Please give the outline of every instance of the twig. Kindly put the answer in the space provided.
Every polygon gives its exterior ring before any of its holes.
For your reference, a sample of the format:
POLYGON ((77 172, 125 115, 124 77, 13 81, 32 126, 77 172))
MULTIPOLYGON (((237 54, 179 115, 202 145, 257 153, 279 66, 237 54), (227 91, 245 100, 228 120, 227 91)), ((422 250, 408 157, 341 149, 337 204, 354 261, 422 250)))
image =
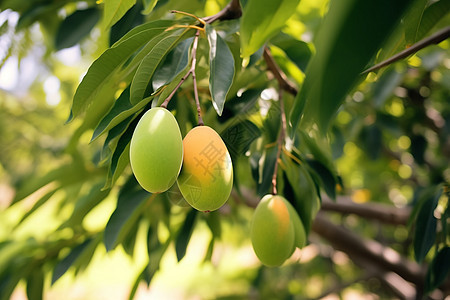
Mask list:
POLYGON ((277 194, 277 180, 278 166, 280 158, 284 143, 286 131, 286 119, 283 99, 281 85, 278 94, 278 100, 280 105, 281 123, 281 127, 279 135, 277 141, 278 148, 277 153, 275 164, 274 171, 272 178, 272 194, 275 195, 277 194))
POLYGON ((450 37, 450 26, 449 26, 414 44, 408 48, 402 51, 386 60, 367 69, 360 74, 365 74, 379 69, 385 66, 389 65, 418 51, 432 44, 437 44, 441 42, 450 37))
POLYGON ((274 76, 282 89, 295 96, 298 92, 298 90, 296 86, 291 82, 289 80, 286 75, 279 67, 275 61, 268 47, 265 47, 264 50, 263 56, 266 62, 268 68, 274 76))
POLYGON ((203 19, 206 23, 210 24, 218 20, 222 20, 220 21, 226 20, 237 19, 241 17, 242 15, 242 10, 240 5, 239 0, 231 0, 226 7, 216 14, 208 17, 203 18, 203 19))
POLYGON ((194 41, 193 49, 192 54, 193 57, 190 72, 192 74, 194 86, 194 95, 197 109, 198 117, 198 124, 200 125, 204 125, 201 114, 201 109, 199 99, 197 86, 195 69, 196 63, 196 52, 198 44, 198 40, 200 31, 198 30, 197 30, 194 41))
POLYGON ((198 116, 198 125, 204 125, 201 115, 201 111, 198 94, 197 86, 195 69, 196 65, 196 54, 198 46, 198 41, 200 33, 200 30, 197 30, 194 38, 191 55, 192 55, 192 59, 191 66, 187 73, 182 77, 180 81, 174 89, 164 101, 161 105, 161 107, 167 108, 168 103, 172 98, 176 92, 191 74, 193 78, 194 88, 194 93, 198 116))

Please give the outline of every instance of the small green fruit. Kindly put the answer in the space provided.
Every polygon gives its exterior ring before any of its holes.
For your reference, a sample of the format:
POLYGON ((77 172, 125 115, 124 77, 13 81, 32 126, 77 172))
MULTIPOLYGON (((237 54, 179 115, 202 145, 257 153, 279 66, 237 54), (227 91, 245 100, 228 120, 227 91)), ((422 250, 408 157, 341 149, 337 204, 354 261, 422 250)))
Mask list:
POLYGON ((178 186, 184 198, 194 208, 201 211, 213 211, 218 209, 226 202, 230 195, 233 183, 233 169, 230 155, 224 143, 219 135, 211 128, 207 126, 197 126, 188 132, 183 141, 184 152, 183 159, 183 166, 177 181, 178 186))
POLYGON ((183 153, 182 136, 177 122, 173 115, 165 108, 156 107, 147 111, 139 121, 132 136, 130 148, 130 161, 133 172, 137 180, 144 189, 153 193, 160 193, 166 191, 173 185, 176 180, 181 168, 183 153))
POLYGON ((254 213, 251 224, 251 239, 254 251, 262 263, 268 266, 280 266, 292 253, 295 248, 296 241, 295 228, 287 202, 283 197, 275 195, 266 195, 260 201, 254 213))

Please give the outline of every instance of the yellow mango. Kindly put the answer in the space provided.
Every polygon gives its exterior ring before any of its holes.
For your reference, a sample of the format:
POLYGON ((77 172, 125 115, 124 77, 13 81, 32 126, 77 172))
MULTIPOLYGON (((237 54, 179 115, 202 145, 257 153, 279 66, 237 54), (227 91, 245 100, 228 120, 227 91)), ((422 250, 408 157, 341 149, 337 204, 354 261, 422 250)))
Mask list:
POLYGON ((193 207, 200 211, 212 211, 221 207, 228 199, 232 189, 233 181, 233 169, 230 156, 225 144, 219 135, 211 128, 207 126, 197 126, 188 132, 183 141, 183 147, 184 151, 183 158, 183 166, 177 181, 178 187, 186 201, 193 207))

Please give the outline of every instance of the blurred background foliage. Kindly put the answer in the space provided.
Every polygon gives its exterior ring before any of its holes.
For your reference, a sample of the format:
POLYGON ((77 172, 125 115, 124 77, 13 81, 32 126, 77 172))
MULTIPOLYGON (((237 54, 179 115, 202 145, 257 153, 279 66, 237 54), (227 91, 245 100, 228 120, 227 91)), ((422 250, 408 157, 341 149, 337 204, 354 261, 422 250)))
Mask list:
MULTIPOLYGON (((427 297, 441 299, 448 295, 449 225, 448 184, 450 180, 450 45, 448 39, 419 51, 405 59, 364 77, 347 94, 328 130, 327 138, 298 133, 294 146, 299 152, 297 159, 308 161, 315 184, 322 187, 322 214, 335 225, 349 231, 372 250, 381 245, 400 254, 419 275, 419 281, 380 269, 346 251, 313 224, 307 248, 296 252, 282 268, 263 268, 253 253, 249 239, 249 225, 256 199, 269 191, 271 164, 276 160, 273 148, 267 146, 276 141, 280 123, 276 83, 259 51, 246 61, 239 56, 238 20, 215 23, 215 28, 226 33, 226 40, 235 59, 236 74, 222 116, 218 117, 210 101, 208 86, 207 43, 201 38, 197 70, 204 122, 219 132, 229 148, 236 171, 236 188, 226 206, 217 212, 207 214, 193 213, 175 188, 164 194, 150 196, 138 188, 128 167, 112 154, 120 141, 103 137, 90 142, 95 126, 79 117, 66 125, 76 88, 92 62, 133 27, 152 20, 174 17, 168 11, 174 9, 210 17, 229 3, 217 0, 198 1, 162 0, 125 1, 125 15, 107 14, 118 1, 32 1, 2 0, 0 6, 0 299, 10 298, 51 299, 123 299, 136 293, 136 298, 175 299, 251 299, 365 299, 415 298, 415 288, 403 282, 413 282, 420 291, 432 287, 433 291, 427 297), (399 216, 399 221, 386 221, 358 213, 360 208, 399 216), (329 198, 337 193, 336 201, 357 209, 340 211, 329 198), (120 170, 116 176, 109 165, 115 158, 120 170)), ((330 5, 327 1, 302 0, 279 34, 269 40, 272 57, 296 87, 303 84, 308 63, 316 51, 315 39, 330 5)), ((380 52, 368 66, 379 62, 450 23, 448 1, 422 1, 416 0, 380 52), (417 14, 431 15, 428 31, 411 37, 408 20, 414 20, 417 14)), ((187 80, 168 107, 175 111, 183 135, 196 124, 191 81, 187 80)), ((279 187, 286 196, 297 197, 286 171, 279 187)), ((287 113, 295 105, 295 96, 283 93, 287 113)), ((119 96, 126 86, 116 86, 115 97, 119 96)), ((93 117, 94 123, 108 109, 93 117)))

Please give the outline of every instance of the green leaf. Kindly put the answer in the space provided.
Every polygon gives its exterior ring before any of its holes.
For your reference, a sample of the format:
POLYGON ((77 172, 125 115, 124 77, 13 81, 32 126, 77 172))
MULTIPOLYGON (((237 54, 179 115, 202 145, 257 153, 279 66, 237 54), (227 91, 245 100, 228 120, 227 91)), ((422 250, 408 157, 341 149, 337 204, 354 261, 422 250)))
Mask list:
POLYGON ((405 29, 405 40, 407 44, 412 44, 416 42, 419 28, 426 6, 429 1, 427 0, 416 0, 405 16, 403 20, 405 29))
POLYGON ((141 101, 145 97, 147 89, 152 87, 149 87, 149 83, 156 69, 165 56, 185 35, 189 31, 186 29, 184 30, 178 30, 158 41, 148 54, 144 57, 139 66, 134 76, 131 84, 130 93, 130 101, 132 105, 135 105, 141 101))
POLYGON ((428 6, 425 11, 422 17, 420 25, 416 37, 416 41, 420 40, 426 36, 433 27, 447 15, 450 11, 450 1, 441 0, 436 2, 435 2, 428 6))
POLYGON ((373 83, 372 89, 373 93, 373 100, 376 106, 380 109, 384 104, 386 99, 392 95, 395 88, 398 87, 404 77, 405 73, 403 72, 398 72, 395 67, 391 66, 386 69, 381 76, 377 80, 377 81, 373 83))
POLYGON ((257 171, 258 171, 257 182, 257 195, 261 198, 272 190, 272 177, 274 172, 275 164, 277 160, 277 153, 278 147, 271 147, 265 149, 260 159, 259 159, 257 171))
POLYGON ((310 175, 302 164, 298 164, 290 159, 291 158, 284 153, 282 153, 281 157, 283 164, 283 168, 285 179, 284 194, 293 194, 293 199, 287 195, 289 200, 299 215, 307 234, 310 231, 313 219, 320 207, 319 199, 317 193, 314 182, 310 175))
MULTIPOLYGON (((120 137, 114 150, 109 167, 107 179, 105 185, 102 189, 106 189, 111 187, 128 164, 129 162, 129 154, 130 142, 132 138, 135 129, 140 119, 138 116, 128 127, 124 133, 120 137)), ((142 116, 144 112, 139 115, 142 116)))
POLYGON ((143 9, 142 14, 146 15, 152 12, 153 8, 154 8, 158 1, 159 0, 142 0, 144 5, 144 11, 143 9))
POLYGON ((100 122, 95 129, 92 137, 91 142, 95 140, 104 133, 111 129, 137 112, 150 102, 153 98, 153 96, 148 97, 144 99, 136 105, 132 105, 130 102, 130 87, 127 87, 122 93, 116 101, 111 109, 103 118, 100 122))
MULTIPOLYGON (((91 106, 94 101, 101 101, 104 100, 96 97, 104 89, 111 88, 115 82, 115 76, 120 67, 139 49, 145 45, 151 40, 164 32, 165 29, 174 22, 161 20, 163 21, 157 21, 137 27, 126 35, 120 40, 107 50, 92 64, 78 87, 74 96, 72 108, 72 117, 74 118, 91 106)), ((116 89, 113 89, 109 92, 113 93, 116 89)))
POLYGON ((415 226, 414 239, 414 250, 415 258, 418 263, 422 262, 433 245, 435 241, 436 236, 436 232, 437 220, 434 216, 434 211, 437 207, 438 201, 442 193, 442 189, 439 189, 438 191, 432 194, 426 194, 426 198, 424 202, 419 209, 417 217, 415 226))
POLYGON ((139 1, 130 9, 126 12, 124 16, 111 27, 109 38, 109 42, 110 46, 112 45, 125 35, 129 31, 133 28, 140 25, 145 21, 144 17, 141 13, 142 7, 142 3, 139 1))
POLYGON ((61 23, 56 34, 55 42, 55 46, 56 50, 60 50, 66 48, 72 47, 78 43, 86 36, 87 36, 97 23, 100 17, 100 12, 95 6, 90 8, 76 11, 72 14, 64 19, 61 23))
POLYGON ((270 43, 281 49, 286 53, 287 57, 295 63, 300 70, 305 71, 308 63, 312 55, 311 50, 307 43, 296 39, 293 37, 282 32, 281 32, 270 40, 270 43))
POLYGON ((88 246, 92 241, 92 239, 86 239, 84 242, 78 245, 72 249, 70 253, 59 262, 55 267, 53 272, 51 284, 54 284, 61 276, 65 274, 68 269, 73 265, 78 258, 88 246))
POLYGON ((38 267, 33 269, 27 278, 26 293, 29 300, 42 300, 43 298, 44 280, 44 273, 41 267, 38 267))
POLYGON ((426 284, 425 291, 430 292, 441 285, 447 277, 449 273, 450 269, 450 247, 448 246, 439 250, 439 251, 433 259, 428 268, 426 278, 426 284))
POLYGON ((104 243, 107 251, 113 250, 123 240, 130 229, 136 221, 142 212, 142 208, 151 194, 141 188, 134 176, 130 176, 130 178, 126 184, 122 188, 119 195, 116 209, 112 214, 106 226, 104 233, 104 243))
POLYGON ((248 0, 244 8, 241 20, 240 35, 241 40, 242 56, 247 57, 254 53, 267 42, 267 40, 277 33, 285 25, 286 21, 296 10, 296 8, 300 0, 248 0))
POLYGON ((209 86, 214 107, 218 115, 221 116, 226 98, 229 90, 233 82, 234 74, 234 59, 230 49, 224 40, 220 36, 212 26, 206 25, 206 32, 210 49, 209 52, 210 74, 209 79, 209 86))
POLYGON ((308 66, 304 83, 296 98, 290 116, 290 122, 295 130, 301 118, 304 125, 317 124, 322 134, 326 132, 331 121, 346 95, 357 82, 362 79, 360 74, 391 33, 410 4, 409 0, 392 1, 388 0, 376 1, 332 1, 327 15, 316 38, 316 54, 311 60, 308 66))
POLYGON ((163 64, 156 70, 152 79, 152 86, 155 91, 163 86, 168 84, 174 80, 188 65, 189 55, 189 50, 193 42, 193 38, 189 38, 179 43, 173 50, 168 53, 165 59, 163 64))
POLYGON ((233 123, 220 133, 220 137, 221 136, 232 158, 236 159, 240 156, 244 155, 248 150, 252 142, 262 134, 259 129, 255 124, 248 120, 239 121, 239 118, 236 123, 233 123))
POLYGON ((76 200, 75 206, 71 215, 60 227, 61 228, 79 226, 82 222, 85 216, 104 199, 109 195, 110 191, 106 189, 102 191, 103 182, 101 182, 93 185, 89 192, 76 200))
POLYGON ((308 159, 307 162, 309 166, 317 175, 315 177, 327 194, 332 200, 336 200, 336 188, 337 182, 335 177, 331 171, 324 165, 319 161, 318 160, 308 159))
POLYGON ((38 200, 35 202, 32 208, 26 211, 26 213, 25 213, 17 224, 17 226, 23 222, 32 214, 43 205, 54 195, 57 190, 58 189, 54 189, 44 195, 38 200))
POLYGON ((191 209, 187 214, 183 224, 179 233, 176 238, 175 243, 175 247, 177 258, 178 262, 179 261, 185 256, 188 244, 192 235, 194 227, 197 214, 197 210, 191 209))
POLYGON ((105 30, 114 25, 117 21, 121 19, 126 12, 136 3, 136 0, 108 0, 104 2, 103 30, 105 30))

